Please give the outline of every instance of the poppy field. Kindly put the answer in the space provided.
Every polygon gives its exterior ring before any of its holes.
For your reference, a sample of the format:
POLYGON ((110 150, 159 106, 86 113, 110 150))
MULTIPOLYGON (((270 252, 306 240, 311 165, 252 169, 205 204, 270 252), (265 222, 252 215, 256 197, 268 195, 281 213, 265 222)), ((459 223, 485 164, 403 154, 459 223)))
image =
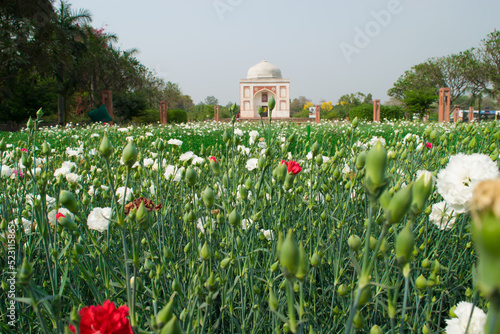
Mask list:
POLYGON ((39 127, 39 119, 33 119, 21 133, 0 133, 0 244, 2 264, 0 318, 0 333, 323 333, 500 333, 500 208, 494 180, 500 176, 498 165, 500 129, 495 122, 473 124, 397 123, 331 122, 298 125, 276 122, 207 122, 162 126, 125 127, 104 125, 39 127))

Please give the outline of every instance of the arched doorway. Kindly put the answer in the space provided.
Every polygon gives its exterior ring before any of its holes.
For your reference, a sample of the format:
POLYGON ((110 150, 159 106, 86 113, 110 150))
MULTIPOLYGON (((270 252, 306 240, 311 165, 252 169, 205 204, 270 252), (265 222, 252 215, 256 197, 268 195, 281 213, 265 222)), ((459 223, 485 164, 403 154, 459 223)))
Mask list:
POLYGON ((262 116, 264 117, 268 117, 269 116, 268 103, 270 98, 275 95, 270 91, 266 90, 261 90, 254 95, 254 117, 259 118, 257 117, 260 117, 258 111, 259 106, 261 106, 264 112, 262 116))

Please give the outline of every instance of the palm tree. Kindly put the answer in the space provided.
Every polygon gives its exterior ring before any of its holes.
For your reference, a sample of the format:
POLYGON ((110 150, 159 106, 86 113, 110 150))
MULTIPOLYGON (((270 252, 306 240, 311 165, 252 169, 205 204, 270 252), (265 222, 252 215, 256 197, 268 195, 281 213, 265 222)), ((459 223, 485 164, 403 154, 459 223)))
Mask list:
POLYGON ((85 36, 84 31, 81 26, 91 22, 91 15, 89 11, 85 9, 81 9, 77 11, 72 11, 71 6, 67 1, 61 0, 59 8, 56 13, 56 17, 53 22, 54 32, 54 42, 52 48, 55 66, 54 70, 58 85, 58 123, 63 124, 65 120, 65 99, 68 92, 74 83, 74 78, 68 77, 67 74, 71 70, 75 63, 75 59, 85 51, 85 36))

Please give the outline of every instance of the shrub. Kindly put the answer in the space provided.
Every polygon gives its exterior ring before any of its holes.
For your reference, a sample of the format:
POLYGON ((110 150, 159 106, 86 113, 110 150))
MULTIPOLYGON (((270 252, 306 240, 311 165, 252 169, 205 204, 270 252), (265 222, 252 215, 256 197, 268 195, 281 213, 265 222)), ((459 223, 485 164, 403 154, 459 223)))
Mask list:
POLYGON ((297 118, 309 118, 309 111, 304 109, 302 109, 302 110, 298 112, 293 115, 292 116, 292 117, 297 118))
POLYGON ((136 123, 137 124, 155 124, 160 121, 160 113, 159 109, 146 109, 142 114, 142 115, 135 117, 132 118, 132 122, 136 123))
POLYGON ((145 111, 147 108, 147 100, 144 94, 137 92, 130 93, 118 94, 114 99, 113 105, 115 114, 115 118, 127 120, 130 120, 134 117, 138 117, 143 116, 145 111))
POLYGON ((170 123, 175 123, 177 124, 182 123, 186 123, 188 119, 187 114, 187 112, 181 109, 172 109, 167 111, 167 122, 170 123))
MULTIPOLYGON (((360 120, 373 121, 373 104, 362 104, 362 105, 351 108, 349 112, 349 117, 352 121, 356 116, 360 120)), ((380 116, 381 120, 386 119, 391 120, 395 120, 404 118, 404 113, 402 108, 398 106, 381 106, 380 116)))

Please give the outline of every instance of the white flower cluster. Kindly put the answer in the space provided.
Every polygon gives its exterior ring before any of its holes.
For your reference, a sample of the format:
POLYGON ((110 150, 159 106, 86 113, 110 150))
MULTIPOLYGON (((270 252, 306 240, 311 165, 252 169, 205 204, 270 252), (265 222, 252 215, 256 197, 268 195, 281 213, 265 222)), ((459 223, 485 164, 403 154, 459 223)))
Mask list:
POLYGON ((96 230, 102 233, 103 231, 107 230, 109 225, 111 214, 111 208, 108 207, 102 208, 97 207, 92 210, 88 216, 87 221, 88 228, 91 229, 96 230))
POLYGON ((54 171, 54 175, 56 178, 59 174, 63 174, 61 175, 65 176, 68 174, 73 173, 76 169, 77 167, 75 163, 70 161, 64 161, 62 164, 62 166, 54 171))
POLYGON ((499 171, 496 163, 492 161, 489 156, 482 154, 465 155, 461 153, 451 157, 447 166, 439 172, 437 182, 437 190, 447 203, 451 209, 458 213, 463 213, 469 210, 470 204, 475 186, 480 182, 484 180, 493 179, 499 177, 499 171))
POLYGON ((446 332, 448 334, 465 334, 467 329, 468 323, 469 324, 467 333, 470 334, 483 334, 487 316, 482 310, 478 308, 473 306, 473 304, 466 302, 460 302, 457 306, 454 312, 457 317, 452 319, 447 319, 446 322, 447 323, 446 332), (470 325, 469 322, 469 318, 470 320, 470 325))
POLYGON ((123 204, 124 200, 127 201, 127 202, 132 200, 133 196, 133 189, 129 188, 127 188, 126 195, 126 199, 124 199, 125 189, 123 186, 116 189, 116 193, 115 193, 118 198, 117 200, 119 204, 123 204))

